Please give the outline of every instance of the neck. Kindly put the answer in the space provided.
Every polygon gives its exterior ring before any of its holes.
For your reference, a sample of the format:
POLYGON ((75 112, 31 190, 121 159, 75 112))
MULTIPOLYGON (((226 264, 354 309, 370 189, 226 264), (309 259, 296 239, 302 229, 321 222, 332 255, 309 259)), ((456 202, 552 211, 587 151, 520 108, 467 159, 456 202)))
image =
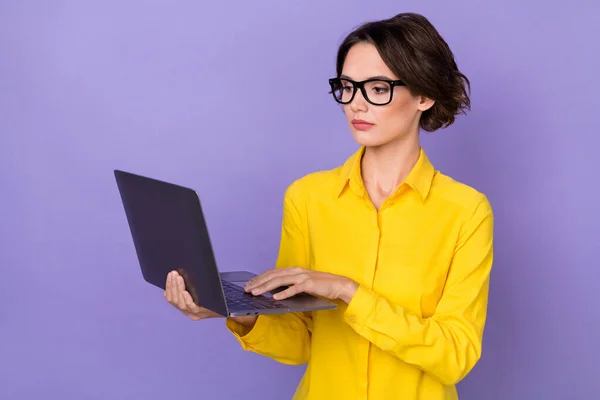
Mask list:
POLYGON ((378 192, 387 196, 391 195, 396 189, 406 178, 409 174, 418 160, 420 153, 420 143, 418 139, 418 134, 405 140, 386 144, 382 146, 366 148, 361 164, 362 176, 364 183, 369 187, 376 189, 378 192))

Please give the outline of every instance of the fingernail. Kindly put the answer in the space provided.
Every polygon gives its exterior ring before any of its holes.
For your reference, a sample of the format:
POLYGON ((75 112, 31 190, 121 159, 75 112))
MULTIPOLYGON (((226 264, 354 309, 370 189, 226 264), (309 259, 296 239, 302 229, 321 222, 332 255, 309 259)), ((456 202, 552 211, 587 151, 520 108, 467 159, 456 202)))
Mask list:
POLYGON ((252 294, 257 295, 259 292, 259 290, 257 289, 253 289, 252 292, 252 294))

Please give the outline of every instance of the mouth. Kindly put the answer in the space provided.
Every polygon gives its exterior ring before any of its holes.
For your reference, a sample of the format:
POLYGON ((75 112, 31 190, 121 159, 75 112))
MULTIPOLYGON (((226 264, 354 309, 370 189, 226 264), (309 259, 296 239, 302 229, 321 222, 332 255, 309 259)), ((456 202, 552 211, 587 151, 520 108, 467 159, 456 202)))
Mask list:
POLYGON ((375 124, 363 120, 357 119, 353 119, 351 122, 354 127, 359 130, 367 130, 373 127, 375 124))

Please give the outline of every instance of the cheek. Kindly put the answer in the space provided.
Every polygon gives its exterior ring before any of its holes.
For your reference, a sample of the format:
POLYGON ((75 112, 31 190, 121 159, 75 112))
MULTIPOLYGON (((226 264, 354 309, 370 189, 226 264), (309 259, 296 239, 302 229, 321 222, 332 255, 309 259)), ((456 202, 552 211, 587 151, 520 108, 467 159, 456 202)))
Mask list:
POLYGON ((349 122, 353 117, 353 113, 351 109, 350 110, 350 105, 343 105, 342 107, 343 111, 345 114, 349 122))
POLYGON ((416 114, 416 107, 410 100, 404 99, 398 99, 387 106, 373 109, 372 111, 376 121, 378 121, 382 126, 398 128, 400 126, 405 126, 411 124, 416 114))
POLYGON ((400 107, 390 105, 389 107, 380 107, 372 110, 373 119, 382 130, 387 130, 391 127, 397 127, 405 118, 405 110, 400 107))

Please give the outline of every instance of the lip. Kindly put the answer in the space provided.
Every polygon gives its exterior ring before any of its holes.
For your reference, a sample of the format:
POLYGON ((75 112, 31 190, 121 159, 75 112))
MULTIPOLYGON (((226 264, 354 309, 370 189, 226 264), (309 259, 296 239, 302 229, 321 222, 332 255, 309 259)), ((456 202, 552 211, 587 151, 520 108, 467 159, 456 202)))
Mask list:
POLYGON ((351 122, 354 127, 359 130, 367 130, 374 126, 374 124, 363 120, 357 119, 353 119, 351 122))

